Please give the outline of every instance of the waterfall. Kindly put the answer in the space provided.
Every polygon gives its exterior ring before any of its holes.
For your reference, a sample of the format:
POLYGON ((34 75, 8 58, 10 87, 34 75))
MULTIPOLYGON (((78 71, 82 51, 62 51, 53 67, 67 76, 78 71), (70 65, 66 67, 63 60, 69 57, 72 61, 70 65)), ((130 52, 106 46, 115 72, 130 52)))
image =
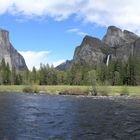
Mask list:
POLYGON ((107 59, 106 64, 108 66, 110 58, 110 55, 107 55, 107 59))

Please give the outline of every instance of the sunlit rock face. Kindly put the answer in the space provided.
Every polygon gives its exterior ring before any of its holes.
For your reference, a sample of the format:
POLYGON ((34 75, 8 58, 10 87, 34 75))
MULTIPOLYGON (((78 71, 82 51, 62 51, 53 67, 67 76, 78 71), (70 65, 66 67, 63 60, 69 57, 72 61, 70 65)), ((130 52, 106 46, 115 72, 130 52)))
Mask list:
POLYGON ((112 51, 109 46, 104 43, 100 40, 96 38, 89 36, 85 36, 85 37, 82 42, 81 45, 76 48, 73 59, 73 63, 76 64, 86 65, 90 65, 90 66, 98 64, 103 62, 104 59, 106 54, 107 54, 111 51, 112 51))
POLYGON ((140 57, 140 40, 139 36, 129 31, 125 30, 124 31, 114 26, 109 26, 105 35, 101 41, 100 39, 90 36, 85 36, 81 44, 77 47, 76 47, 72 61, 67 66, 67 68, 70 68, 70 66, 75 65, 82 65, 95 66, 99 64, 108 64, 111 58, 112 59, 120 60, 123 62, 127 62, 130 55, 132 56, 136 56, 139 55, 140 57), (108 58, 109 55, 109 60, 107 60, 108 58))
POLYGON ((18 52, 12 45, 10 42, 9 37, 9 32, 5 30, 1 29, 0 30, 0 62, 3 59, 5 59, 5 61, 7 64, 8 62, 11 70, 13 66, 14 67, 16 67, 14 68, 18 71, 23 71, 27 69, 27 67, 24 59, 22 55, 19 53, 18 52))
POLYGON ((115 56, 116 58, 121 60, 127 62, 128 59, 131 54, 133 56, 136 50, 135 49, 135 43, 139 38, 140 37, 132 32, 126 30, 122 31, 122 30, 114 26, 109 26, 107 30, 107 32, 103 38, 102 41, 107 44, 115 50, 115 56))
POLYGON ((102 41, 107 44, 111 47, 117 47, 115 46, 121 47, 125 47, 129 46, 136 41, 136 40, 140 37, 135 34, 131 32, 126 30, 122 31, 122 30, 114 26, 109 26, 107 30, 107 32, 103 38, 102 41))
POLYGON ((83 40, 80 46, 77 47, 75 51, 73 59, 73 63, 85 64, 90 65, 94 65, 104 63, 108 62, 107 61, 107 56, 110 55, 111 57, 112 58, 122 60, 123 62, 127 62, 130 55, 134 55, 139 51, 137 51, 140 47, 140 45, 139 36, 131 32, 126 30, 122 31, 122 30, 114 26, 109 26, 105 35, 102 40, 100 40, 96 38, 90 36, 86 36, 83 40))

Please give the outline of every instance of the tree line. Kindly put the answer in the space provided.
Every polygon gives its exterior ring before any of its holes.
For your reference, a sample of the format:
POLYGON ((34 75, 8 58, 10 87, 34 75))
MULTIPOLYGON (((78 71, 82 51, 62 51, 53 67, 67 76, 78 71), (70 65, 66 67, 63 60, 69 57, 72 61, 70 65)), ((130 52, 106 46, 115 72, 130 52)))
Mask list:
POLYGON ((99 84, 104 85, 140 85, 140 58, 139 56, 133 57, 135 56, 130 56, 127 62, 127 63, 121 61, 123 60, 116 59, 112 59, 109 61, 109 65, 107 67, 105 64, 101 64, 96 66, 78 65, 73 65, 71 68, 64 72, 65 71, 60 71, 53 67, 53 65, 51 66, 47 64, 46 65, 42 64, 40 64, 40 68, 38 70, 34 67, 30 72, 28 69, 22 72, 17 72, 14 66, 11 70, 10 67, 8 63, 6 64, 4 59, 3 58, 0 64, 0 84, 3 85, 24 85, 28 84, 45 85, 91 85, 93 81, 99 84))

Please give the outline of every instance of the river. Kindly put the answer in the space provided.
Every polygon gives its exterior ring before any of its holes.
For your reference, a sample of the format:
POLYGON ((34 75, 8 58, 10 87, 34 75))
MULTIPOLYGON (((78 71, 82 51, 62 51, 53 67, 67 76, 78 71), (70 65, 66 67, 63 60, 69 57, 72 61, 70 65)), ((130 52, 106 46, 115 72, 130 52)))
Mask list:
POLYGON ((1 93, 0 96, 0 140, 140 140, 140 100, 126 97, 120 97, 115 98, 113 97, 96 97, 56 96, 51 96, 43 94, 40 95, 36 94, 10 93, 1 93))

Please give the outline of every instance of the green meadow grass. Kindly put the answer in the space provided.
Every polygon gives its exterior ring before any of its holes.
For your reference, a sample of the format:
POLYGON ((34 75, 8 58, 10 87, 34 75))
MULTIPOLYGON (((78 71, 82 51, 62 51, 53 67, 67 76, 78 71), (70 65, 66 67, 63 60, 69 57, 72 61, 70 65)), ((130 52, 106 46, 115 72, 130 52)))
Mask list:
MULTIPOLYGON (((68 91, 80 91, 85 92, 89 90, 90 88, 91 90, 91 86, 76 86, 64 85, 48 86, 31 85, 0 85, 0 92, 23 92, 23 89, 27 87, 33 87, 31 88, 36 89, 40 92, 43 93, 54 94, 58 94, 59 92, 68 91)), ((102 91, 107 90, 108 94, 112 96, 115 96, 120 95, 120 94, 125 87, 123 86, 97 86, 98 91, 102 91)), ((129 95, 140 95, 140 86, 128 86, 126 87, 128 92, 129 92, 129 95)))

